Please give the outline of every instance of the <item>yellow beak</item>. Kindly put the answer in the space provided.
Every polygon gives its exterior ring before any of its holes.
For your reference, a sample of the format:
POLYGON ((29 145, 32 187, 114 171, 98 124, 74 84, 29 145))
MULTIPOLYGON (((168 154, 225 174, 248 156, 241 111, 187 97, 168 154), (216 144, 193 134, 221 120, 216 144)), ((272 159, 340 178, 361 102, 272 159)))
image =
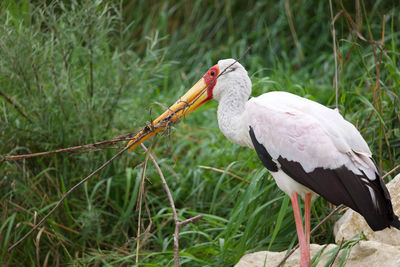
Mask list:
POLYGON ((142 129, 140 131, 128 144, 129 148, 128 151, 130 151, 148 138, 164 129, 169 125, 173 123, 187 115, 209 100, 211 100, 207 93, 207 85, 203 77, 184 95, 174 104, 160 116, 151 123, 142 129))

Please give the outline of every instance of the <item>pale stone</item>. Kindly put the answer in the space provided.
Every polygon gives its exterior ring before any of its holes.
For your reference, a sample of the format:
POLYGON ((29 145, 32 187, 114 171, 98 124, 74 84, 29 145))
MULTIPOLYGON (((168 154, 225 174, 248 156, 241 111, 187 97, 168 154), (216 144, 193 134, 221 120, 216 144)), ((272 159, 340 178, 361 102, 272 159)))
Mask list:
MULTIPOLYGON (((286 255, 286 251, 280 252, 261 251, 259 252, 251 253, 243 256, 239 262, 234 267, 255 267, 264 266, 264 262, 266 267, 273 266, 277 266, 286 255)), ((311 258, 316 254, 321 251, 326 252, 338 246, 334 244, 330 244, 325 247, 324 245, 312 244, 310 246, 310 252, 311 258)), ((299 266, 300 251, 298 248, 286 261, 284 267, 295 267, 299 266)), ((321 260, 318 266, 324 266, 324 263, 330 258, 327 256, 321 258, 321 260)))
MULTIPOLYGON (((361 266, 378 267, 396 267, 400 266, 400 247, 398 247, 380 243, 375 241, 361 241, 351 249, 345 264, 346 267, 357 267, 361 266)), ((284 257, 287 251, 279 252, 260 251, 243 256, 239 262, 234 266, 239 267, 263 267, 261 266, 273 267, 277 266, 284 257)), ((310 248, 311 258, 319 252, 321 255, 316 266, 320 267, 324 266, 327 262, 334 254, 334 250, 338 246, 334 244, 324 245, 311 244, 310 248)), ((287 267, 295 267, 299 266, 299 248, 295 253, 288 258, 284 266, 287 267)), ((332 266, 336 267, 341 265, 339 264, 346 255, 341 254, 345 251, 342 249, 337 256, 332 266)))
MULTIPOLYGON (((352 210, 348 209, 345 213, 336 223, 334 227, 335 242, 338 244, 343 240, 346 241, 351 239, 351 238, 362 230, 368 240, 373 240, 381 242, 387 244, 396 246, 400 246, 400 230, 393 227, 384 229, 384 230, 376 232, 372 231, 362 216, 352 210)), ((386 185, 391 195, 394 213, 399 216, 400 214, 400 173, 392 180, 386 185)))
MULTIPOLYGON (((376 241, 361 241, 352 248, 348 259, 345 266, 348 267, 368 266, 371 267, 400 267, 400 247, 381 243, 376 241)), ((339 266, 339 261, 335 261, 335 264, 332 266, 339 266)))

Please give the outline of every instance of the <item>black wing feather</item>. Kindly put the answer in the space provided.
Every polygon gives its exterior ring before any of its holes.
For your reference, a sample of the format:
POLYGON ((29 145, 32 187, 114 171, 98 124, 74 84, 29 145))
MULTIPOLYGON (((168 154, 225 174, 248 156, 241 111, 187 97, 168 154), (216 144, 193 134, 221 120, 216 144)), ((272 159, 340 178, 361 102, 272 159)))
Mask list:
POLYGON ((259 143, 255 136, 254 132, 251 126, 249 126, 249 133, 254 147, 260 159, 264 165, 269 171, 273 172, 277 172, 278 170, 277 164, 272 160, 272 158, 268 152, 263 145, 259 143))
POLYGON ((317 168, 310 172, 306 173, 300 163, 292 161, 279 157, 278 161, 281 165, 282 170, 292 178, 320 195, 330 202, 336 205, 343 204, 351 208, 362 215, 366 220, 371 229, 375 231, 381 230, 391 225, 395 226, 393 222, 398 221, 398 217, 394 215, 392 205, 390 199, 387 199, 382 188, 387 188, 382 181, 380 185, 381 178, 378 176, 372 183, 374 186, 369 185, 374 192, 376 201, 374 202, 367 186, 360 178, 369 179, 365 176, 361 176, 355 174, 344 166, 336 169, 331 169, 317 168))
MULTIPOLYGON (((393 211, 389 193, 379 174, 376 175, 376 179, 370 181, 366 175, 356 175, 344 166, 336 169, 315 168, 312 172, 306 172, 300 163, 288 160, 280 156, 277 160, 280 165, 280 169, 297 182, 309 188, 330 202, 336 205, 344 204, 362 215, 366 220, 372 230, 377 231, 392 226, 400 229, 400 222, 393 211), (375 202, 372 197, 369 188, 373 190, 375 197, 375 202)), ((279 170, 276 163, 263 145, 258 142, 251 127, 249 127, 249 133, 255 149, 261 161, 268 170, 275 172, 279 170)))

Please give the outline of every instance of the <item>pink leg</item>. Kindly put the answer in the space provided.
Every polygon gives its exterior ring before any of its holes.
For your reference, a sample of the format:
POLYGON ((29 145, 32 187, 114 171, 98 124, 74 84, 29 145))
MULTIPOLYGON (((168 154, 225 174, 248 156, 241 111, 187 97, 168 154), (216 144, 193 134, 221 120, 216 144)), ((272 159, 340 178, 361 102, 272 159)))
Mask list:
POLYGON ((312 196, 311 193, 307 193, 306 195, 305 193, 305 237, 307 242, 308 248, 309 250, 310 242, 310 224, 311 206, 311 200, 312 196))
POLYGON ((311 266, 310 254, 308 246, 305 238, 300 211, 298 200, 297 192, 293 192, 291 196, 291 201, 292 203, 295 220, 296 228, 297 231, 300 248, 301 255, 300 262, 300 266, 303 267, 307 267, 311 266))

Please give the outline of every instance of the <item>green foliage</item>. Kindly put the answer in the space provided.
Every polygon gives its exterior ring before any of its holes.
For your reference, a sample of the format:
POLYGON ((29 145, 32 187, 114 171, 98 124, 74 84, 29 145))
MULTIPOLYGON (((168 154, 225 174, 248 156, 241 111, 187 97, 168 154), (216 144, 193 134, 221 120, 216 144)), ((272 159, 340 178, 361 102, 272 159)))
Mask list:
MULTIPOLYGON (((289 91, 335 108, 335 90, 332 84, 335 66, 330 28, 331 20, 328 3, 323 1, 289 1, 289 8, 281 1, 75 1, 43 1, 39 4, 26 0, 2 0, 0 8, 0 155, 34 153, 110 139, 136 130, 164 109, 153 102, 170 105, 203 75, 220 58, 239 57, 249 46, 253 47, 241 62, 247 69, 253 81, 253 96, 274 90, 289 91), (296 35, 290 29, 289 12, 296 35)), ((55 266, 57 262, 83 266, 99 264, 110 266, 135 264, 138 221, 142 222, 139 263, 148 266, 173 266, 173 224, 171 207, 155 169, 149 161, 146 173, 145 195, 140 219, 138 209, 144 157, 140 150, 125 154, 72 194, 43 227, 10 253, 5 252, 6 248, 20 238, 49 211, 66 191, 113 155, 116 151, 110 149, 97 152, 60 154, 17 161, 0 163, 0 261, 10 266, 37 265, 55 266)), ((280 251, 290 248, 298 241, 288 198, 279 190, 253 152, 229 143, 219 131, 215 116, 217 103, 211 102, 174 126, 169 133, 157 138, 152 150, 169 184, 181 221, 202 213, 204 219, 181 228, 180 237, 180 258, 182 266, 232 266, 244 253, 265 249, 280 251), (222 169, 243 177, 249 184, 224 173, 198 167, 201 165, 222 169)), ((342 13, 335 22, 336 36, 339 55, 339 84, 338 107, 343 115, 358 127, 369 144, 384 174, 400 163, 400 135, 399 8, 389 1, 365 1, 358 10, 353 3, 333 1, 334 14, 345 8, 354 25, 342 13), (357 31, 367 39, 384 40, 384 47, 359 39, 357 31)), ((333 242, 332 229, 334 220, 330 220, 317 231, 311 241, 323 244, 333 242)), ((313 201, 312 227, 332 210, 322 198, 313 201)))

